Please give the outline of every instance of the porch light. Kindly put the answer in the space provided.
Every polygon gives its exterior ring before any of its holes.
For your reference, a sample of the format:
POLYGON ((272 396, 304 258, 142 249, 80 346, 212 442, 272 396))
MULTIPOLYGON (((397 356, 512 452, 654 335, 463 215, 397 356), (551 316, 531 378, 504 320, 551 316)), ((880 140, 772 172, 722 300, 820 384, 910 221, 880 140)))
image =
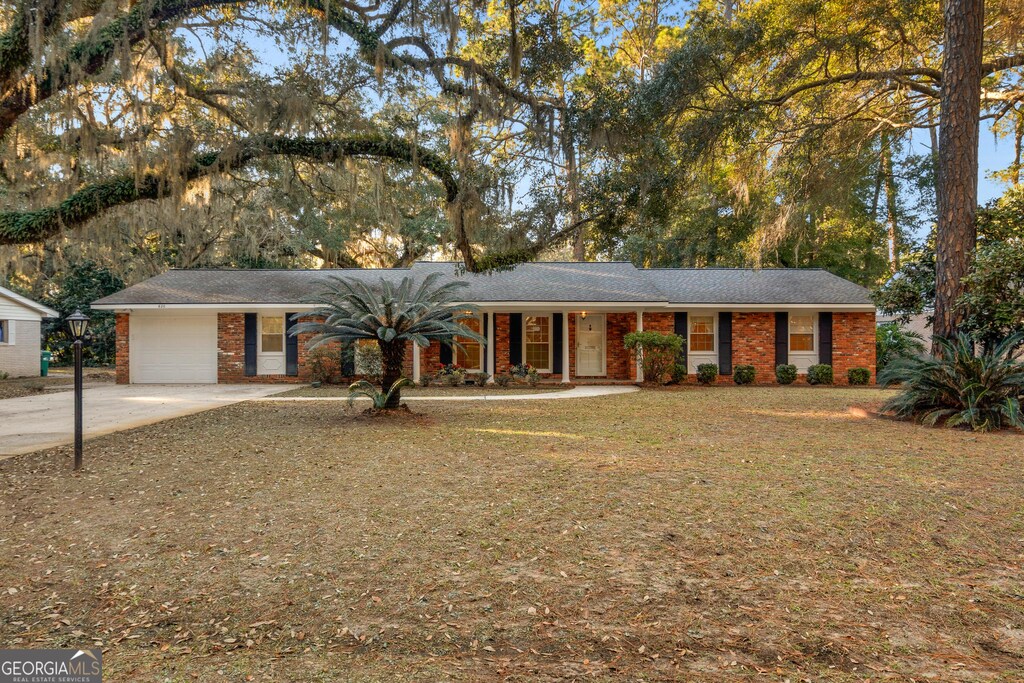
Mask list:
POLYGON ((581 311, 580 315, 581 319, 585 319, 584 320, 587 318, 588 312, 586 311, 581 311))

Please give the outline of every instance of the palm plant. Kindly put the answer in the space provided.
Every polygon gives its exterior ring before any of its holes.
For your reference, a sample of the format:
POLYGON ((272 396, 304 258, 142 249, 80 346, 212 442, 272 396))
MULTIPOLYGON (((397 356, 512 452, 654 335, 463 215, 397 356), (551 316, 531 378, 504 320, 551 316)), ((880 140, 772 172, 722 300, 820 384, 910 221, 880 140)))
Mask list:
POLYGON ((372 401, 374 409, 381 410, 388 408, 388 404, 393 394, 400 391, 403 386, 412 386, 413 382, 409 379, 404 377, 397 380, 387 391, 379 390, 371 383, 365 380, 361 380, 350 385, 349 390, 348 403, 349 407, 353 405, 357 397, 362 396, 366 396, 372 401))
POLYGON ((949 339, 936 339, 939 353, 936 357, 905 357, 896 359, 879 374, 879 381, 884 386, 900 385, 904 391, 884 403, 883 409, 905 419, 916 418, 931 426, 943 419, 949 427, 968 426, 977 431, 988 431, 1011 427, 1024 429, 1021 402, 1024 397, 1024 364, 1013 359, 1013 351, 1024 339, 1024 335, 1013 335, 994 347, 975 354, 975 342, 966 334, 961 333, 949 339))
MULTIPOLYGON (((394 409, 399 406, 401 395, 401 378, 407 343, 411 342, 427 348, 432 340, 460 348, 457 337, 485 343, 483 336, 461 323, 475 313, 474 307, 458 303, 457 292, 468 284, 464 282, 454 281, 437 286, 441 273, 431 273, 417 286, 411 277, 404 277, 398 285, 383 278, 374 287, 355 279, 331 277, 326 291, 311 301, 317 306, 311 311, 295 315, 296 320, 303 320, 292 327, 291 334, 314 333, 306 347, 312 349, 332 341, 348 343, 363 339, 375 340, 381 350, 383 369, 381 380, 381 393, 385 395, 383 408, 394 409)), ((352 387, 357 391, 362 386, 358 383, 352 387)))

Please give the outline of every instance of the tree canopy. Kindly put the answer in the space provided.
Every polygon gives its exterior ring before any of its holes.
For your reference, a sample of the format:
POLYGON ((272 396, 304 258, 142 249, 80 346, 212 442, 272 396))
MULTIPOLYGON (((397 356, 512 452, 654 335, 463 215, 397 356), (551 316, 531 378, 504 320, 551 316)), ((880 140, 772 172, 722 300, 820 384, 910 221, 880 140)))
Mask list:
MULTIPOLYGON (((943 17, 938 0, 852 2, 613 0, 466 3, 458 0, 270 3, 209 0, 22 0, 0 9, 0 268, 8 281, 38 293, 68 264, 95 263, 129 283, 171 267, 222 266, 252 267, 396 266, 422 258, 456 258, 475 271, 535 258, 626 259, 647 266, 819 266, 869 286, 885 282, 921 252, 937 213, 939 109, 943 91, 943 17)), ((986 6, 979 119, 1015 150, 997 180, 1012 188, 1020 183, 1024 98, 1020 0, 999 0, 986 6)))

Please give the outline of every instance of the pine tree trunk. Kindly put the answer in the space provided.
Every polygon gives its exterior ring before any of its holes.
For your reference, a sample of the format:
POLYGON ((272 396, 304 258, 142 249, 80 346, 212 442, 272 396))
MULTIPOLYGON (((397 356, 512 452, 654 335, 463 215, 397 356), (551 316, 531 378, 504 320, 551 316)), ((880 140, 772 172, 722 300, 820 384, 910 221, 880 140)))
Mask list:
MULTIPOLYGON (((983 0, 946 0, 944 9, 945 25, 945 38, 940 109, 939 158, 939 174, 937 190, 936 295, 933 332, 935 336, 948 337, 955 333, 963 322, 963 312, 957 309, 957 301, 965 291, 964 280, 972 264, 976 238, 975 216, 977 205, 978 153, 984 7, 983 0)), ((937 350, 933 342, 933 353, 937 350)))
POLYGON ((897 214, 898 210, 897 199, 897 191, 892 165, 892 148, 890 136, 886 134, 882 138, 881 159, 881 170, 885 185, 888 231, 888 244, 890 272, 895 273, 900 269, 899 253, 900 238, 897 214))
MULTIPOLYGON (((404 364, 405 346, 405 341, 382 342, 378 340, 382 355, 382 373, 381 388, 385 393, 401 378, 404 364)), ((399 408, 401 396, 401 389, 397 389, 389 398, 384 409, 393 410, 399 408)))

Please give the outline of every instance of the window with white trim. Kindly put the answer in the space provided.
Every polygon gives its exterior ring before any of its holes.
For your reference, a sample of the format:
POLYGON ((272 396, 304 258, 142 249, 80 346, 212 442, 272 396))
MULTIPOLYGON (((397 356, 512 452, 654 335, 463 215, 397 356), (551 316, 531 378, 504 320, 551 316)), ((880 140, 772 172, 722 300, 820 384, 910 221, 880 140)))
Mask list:
POLYGON ((791 314, 789 317, 789 348, 790 352, 798 353, 803 352, 813 352, 815 349, 815 316, 812 314, 791 314))
MULTIPOLYGON (((468 338, 456 337, 456 341, 463 347, 453 346, 453 362, 466 370, 482 371, 483 348, 480 342, 468 338)), ((482 315, 475 315, 460 320, 461 324, 479 334, 482 332, 482 315)))
POLYGON ((284 335, 285 327, 284 316, 260 316, 260 322, 261 326, 260 333, 260 340, 261 344, 260 351, 263 353, 280 353, 284 351, 284 335))
POLYGON ((689 318, 689 333, 690 335, 688 351, 692 353, 715 352, 715 340, 714 315, 691 315, 689 318))
POLYGON ((545 315, 537 316, 523 315, 523 360, 539 372, 550 372, 552 367, 551 356, 551 315, 545 315))
POLYGON ((6 320, 0 320, 0 344, 9 345, 13 345, 13 338, 12 321, 6 320))

